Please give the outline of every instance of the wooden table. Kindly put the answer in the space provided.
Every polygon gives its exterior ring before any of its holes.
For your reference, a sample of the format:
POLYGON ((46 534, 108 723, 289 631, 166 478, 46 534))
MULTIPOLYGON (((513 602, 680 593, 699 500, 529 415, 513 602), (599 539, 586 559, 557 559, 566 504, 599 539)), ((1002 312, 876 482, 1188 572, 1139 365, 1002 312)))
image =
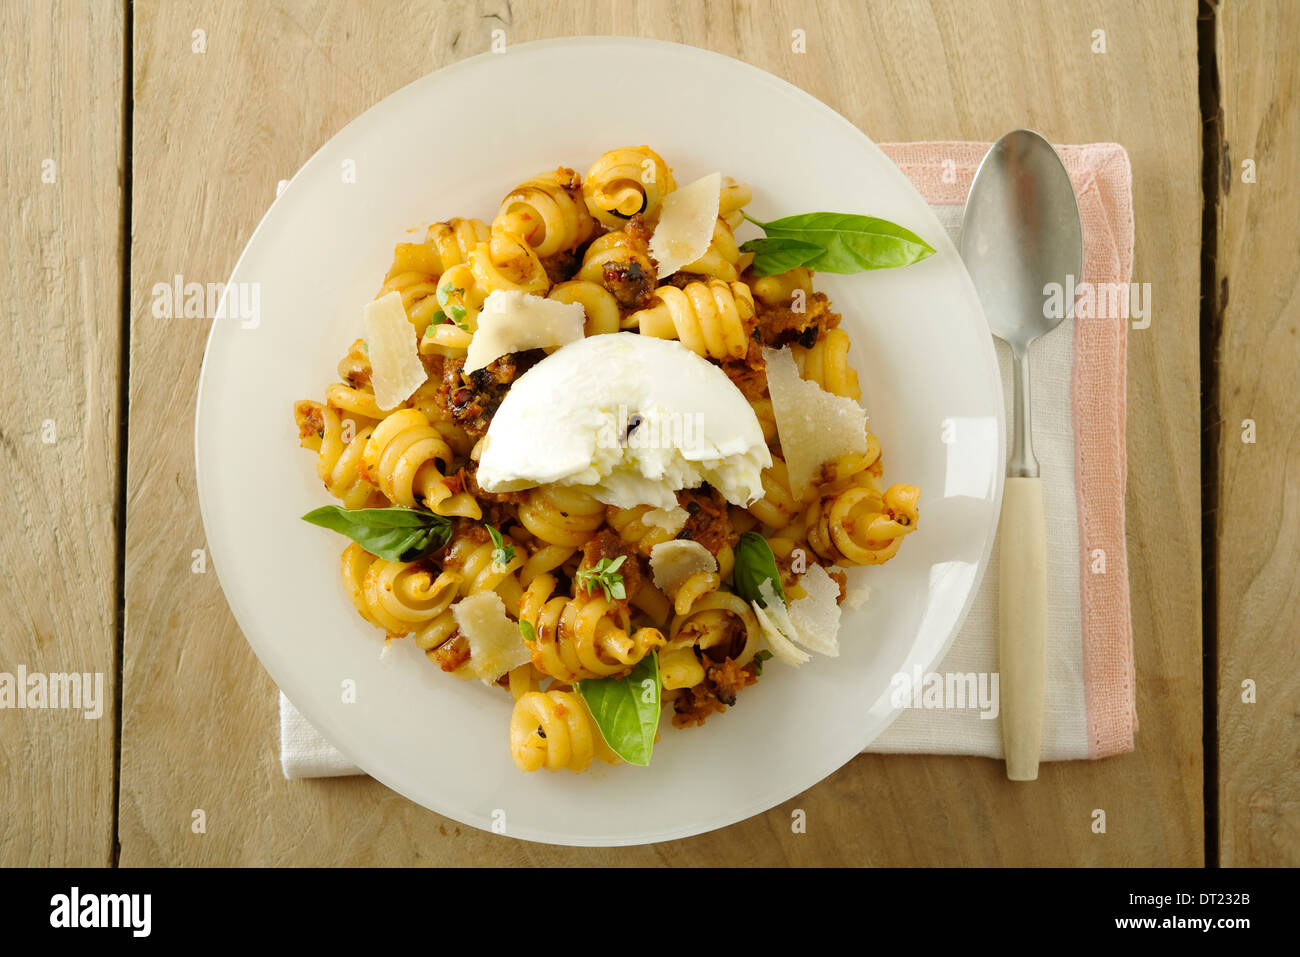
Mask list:
POLYGON ((97 722, 73 712, 0 711, 0 864, 918 864, 1300 864, 1297 625, 1300 615, 1300 259, 1294 233, 1300 214, 1300 5, 1287 0, 1229 1, 1199 12, 1196 0, 1057 2, 1042 0, 635 2, 232 3, 17 0, 0 7, 0 67, 8 91, 0 146, 0 205, 7 226, 2 256, 12 345, 0 358, 3 403, 0 670, 104 672, 108 705, 97 722), (688 43, 742 58, 808 89, 878 140, 991 139, 1012 126, 1034 126, 1056 142, 1120 141, 1132 156, 1137 237, 1134 279, 1153 284, 1153 323, 1130 334, 1127 511, 1141 728, 1135 753, 1100 762, 1046 765, 1036 786, 1009 786, 999 762, 951 757, 859 757, 818 786, 765 814, 702 837, 631 849, 560 849, 493 837, 431 814, 367 778, 286 782, 278 769, 276 690, 236 628, 214 575, 195 561, 205 545, 194 488, 193 398, 209 321, 155 318, 149 305, 154 282, 223 280, 283 180, 353 116, 414 78, 486 49, 496 29, 511 43, 569 34, 638 34, 688 43), (807 834, 790 833, 793 807, 807 811, 807 834), (1107 833, 1092 833, 1092 809, 1106 809, 1107 833), (794 29, 806 30, 807 53, 791 50, 794 29))

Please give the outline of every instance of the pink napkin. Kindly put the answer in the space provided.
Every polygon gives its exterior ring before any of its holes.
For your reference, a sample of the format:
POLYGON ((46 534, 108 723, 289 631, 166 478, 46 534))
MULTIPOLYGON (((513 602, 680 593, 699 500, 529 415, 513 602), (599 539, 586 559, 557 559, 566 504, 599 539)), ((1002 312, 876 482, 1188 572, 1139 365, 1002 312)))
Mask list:
MULTIPOLYGON (((1074 322, 1069 404, 1073 427, 1075 501, 1077 506, 1082 697, 1086 711, 1087 758, 1099 758, 1132 750, 1137 726, 1134 665, 1125 538, 1126 447, 1125 443, 1126 349, 1133 242, 1131 170, 1127 153, 1116 143, 1057 147, 1076 191, 1082 222, 1085 247, 1083 282, 1093 284, 1091 291, 1120 294, 1119 302, 1100 294, 1094 295, 1095 309, 1079 299, 1074 322)), ((880 144, 931 206, 963 206, 975 173, 991 144, 962 142, 880 144)))

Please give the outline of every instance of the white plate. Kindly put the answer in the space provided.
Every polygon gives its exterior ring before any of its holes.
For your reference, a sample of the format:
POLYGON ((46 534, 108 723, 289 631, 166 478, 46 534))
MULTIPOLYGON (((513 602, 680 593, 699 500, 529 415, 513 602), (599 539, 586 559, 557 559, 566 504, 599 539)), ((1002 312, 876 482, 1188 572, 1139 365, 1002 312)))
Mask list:
POLYGON ((892 675, 935 665, 952 641, 987 561, 1000 505, 1004 451, 1001 391, 994 351, 974 288, 943 228, 899 170, 855 127, 809 94, 740 61, 688 46, 626 38, 579 38, 533 43, 469 59, 410 84, 355 119, 304 165, 258 226, 230 280, 260 290, 260 319, 214 321, 200 383, 196 433, 198 488, 210 552, 236 620, 275 682, 324 735, 366 772, 412 800, 468 825, 556 844, 613 845, 663 841, 722 827, 768 809, 819 782, 867 746, 897 716, 887 698, 892 675), (298 398, 320 398, 346 348, 362 331, 362 312, 411 226, 461 215, 490 219, 501 197, 519 181, 562 164, 582 171, 606 149, 647 142, 667 159, 680 183, 717 170, 753 185, 752 213, 758 219, 819 210, 867 213, 899 222, 926 238, 938 252, 910 269, 817 279, 844 317, 889 481, 920 485, 920 525, 891 563, 857 573, 874 591, 865 608, 845 614, 839 659, 818 659, 796 671, 771 661, 763 680, 701 729, 664 729, 650 768, 600 766, 588 774, 518 772, 507 752, 509 698, 495 689, 448 679, 405 642, 381 661, 381 635, 357 616, 339 582, 339 556, 346 540, 298 519, 329 500, 315 476, 313 455, 299 448, 290 408, 298 398), (357 702, 344 704, 341 688, 354 680, 357 702))

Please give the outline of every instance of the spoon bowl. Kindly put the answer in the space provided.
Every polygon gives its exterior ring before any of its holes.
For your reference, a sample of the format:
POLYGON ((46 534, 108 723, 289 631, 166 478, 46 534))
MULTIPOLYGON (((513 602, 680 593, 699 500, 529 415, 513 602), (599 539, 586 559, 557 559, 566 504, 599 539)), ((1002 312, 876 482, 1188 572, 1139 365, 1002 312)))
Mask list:
POLYGON ((978 169, 966 207, 961 236, 961 254, 975 284, 993 334, 1009 343, 1017 353, 1033 340, 1055 328, 1066 315, 1072 315, 1073 303, 1068 300, 1060 315, 1049 315, 1047 284, 1059 282, 1064 300, 1071 276, 1078 283, 1082 267, 1083 241, 1077 201, 1066 170, 1056 150, 1038 132, 1018 130, 1005 134, 994 144, 978 169))

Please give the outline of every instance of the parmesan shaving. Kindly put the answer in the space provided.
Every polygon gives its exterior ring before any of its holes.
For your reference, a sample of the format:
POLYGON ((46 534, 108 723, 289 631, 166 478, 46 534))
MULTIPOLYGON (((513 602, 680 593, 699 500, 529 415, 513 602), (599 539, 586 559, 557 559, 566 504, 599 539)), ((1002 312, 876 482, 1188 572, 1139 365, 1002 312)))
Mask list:
POLYGON ((793 493, 796 499, 802 499, 812 485, 819 467, 839 455, 866 452, 866 413, 855 401, 826 392, 815 382, 805 380, 800 376, 790 349, 763 348, 763 354, 774 415, 793 493))
POLYGON ((858 610, 871 598, 872 592, 871 586, 867 585, 861 585, 857 586, 850 586, 845 597, 844 604, 852 610, 858 610))
POLYGON ((675 540, 655 545, 651 551, 649 560, 655 586, 671 596, 690 576, 702 572, 715 572, 719 569, 716 559, 703 545, 691 540, 675 540))
POLYGON ((494 682, 508 671, 531 660, 531 652, 524 643, 517 623, 507 617, 504 605, 499 595, 491 590, 468 596, 452 606, 451 610, 462 636, 466 638, 470 651, 469 666, 477 677, 488 683, 494 682))
POLYGON ((407 317, 400 293, 393 291, 367 304, 364 311, 367 349, 372 371, 371 378, 376 403, 382 411, 392 410, 411 396, 427 379, 427 373, 419 356, 415 329, 407 317))
POLYGON ((839 587, 822 566, 813 563, 798 581, 807 595, 790 603, 787 615, 793 627, 793 635, 800 644, 812 651, 832 657, 838 657, 840 650, 837 636, 840 624, 840 609, 838 603, 839 587))
POLYGON ((671 509, 655 508, 648 510, 642 517, 642 522, 647 525, 657 527, 674 536, 682 530, 689 519, 689 513, 679 505, 671 509))
POLYGON ((720 173, 713 173, 665 195, 658 221, 649 243, 650 253, 657 263, 658 279, 664 279, 682 267, 702 257, 708 249, 718 216, 721 185, 720 173))
POLYGON ((467 374, 482 368, 504 355, 536 348, 555 348, 583 338, 586 315, 581 303, 566 303, 512 290, 494 290, 486 299, 477 319, 477 327, 469 346, 463 371, 467 374))
POLYGON ((784 636, 768 614, 769 609, 764 609, 757 600, 751 603, 756 616, 762 627, 763 634, 774 657, 786 664, 796 666, 803 664, 810 660, 810 656, 800 650, 784 636))

